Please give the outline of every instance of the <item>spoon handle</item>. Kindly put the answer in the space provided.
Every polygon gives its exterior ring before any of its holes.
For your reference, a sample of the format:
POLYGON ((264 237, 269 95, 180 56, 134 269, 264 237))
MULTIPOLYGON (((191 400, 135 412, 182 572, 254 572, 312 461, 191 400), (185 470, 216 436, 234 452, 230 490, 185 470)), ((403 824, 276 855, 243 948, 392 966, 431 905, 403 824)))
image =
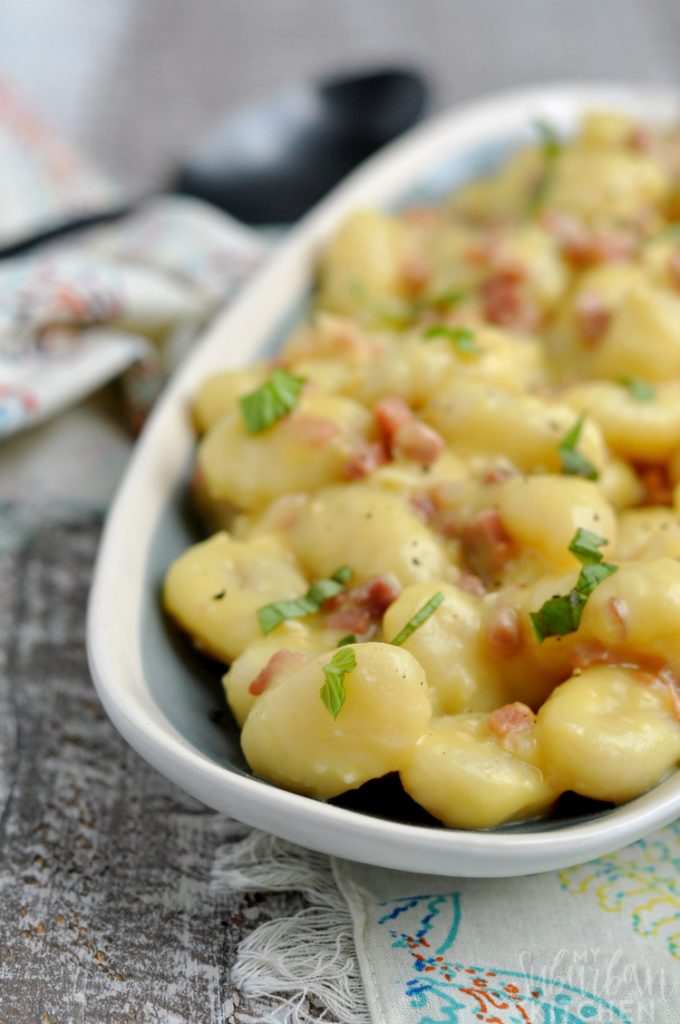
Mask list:
POLYGON ((135 209, 136 204, 128 203, 119 206, 70 218, 52 225, 42 230, 0 247, 0 260, 9 258, 27 253, 36 246, 84 229, 113 222, 126 216, 135 209))

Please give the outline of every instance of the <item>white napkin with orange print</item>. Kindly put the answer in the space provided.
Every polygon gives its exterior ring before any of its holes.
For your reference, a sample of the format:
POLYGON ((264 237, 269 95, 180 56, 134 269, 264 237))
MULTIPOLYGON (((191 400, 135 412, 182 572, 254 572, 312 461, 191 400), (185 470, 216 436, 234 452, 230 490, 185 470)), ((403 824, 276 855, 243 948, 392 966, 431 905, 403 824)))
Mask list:
POLYGON ((323 1006, 340 1024, 677 1024, 680 1001, 680 821, 620 851, 572 869, 512 879, 466 879, 420 875, 371 867, 306 851, 254 830, 225 848, 214 868, 214 886, 244 891, 289 890, 302 892, 310 905, 295 916, 266 922, 245 938, 232 974, 239 989, 253 1000, 254 1016, 238 1015, 239 1024, 308 1024, 323 1006))
MULTIPOLYGON (((215 208, 191 198, 166 197, 147 202, 135 213, 117 223, 64 237, 22 256, 0 261, 0 437, 15 433, 71 405, 132 365, 135 369, 125 377, 127 407, 134 428, 139 428, 165 377, 201 327, 222 306, 262 260, 268 247, 260 237, 215 208)), ((112 206, 118 198, 115 188, 20 106, 0 80, 0 243, 11 242, 73 216, 112 206)))

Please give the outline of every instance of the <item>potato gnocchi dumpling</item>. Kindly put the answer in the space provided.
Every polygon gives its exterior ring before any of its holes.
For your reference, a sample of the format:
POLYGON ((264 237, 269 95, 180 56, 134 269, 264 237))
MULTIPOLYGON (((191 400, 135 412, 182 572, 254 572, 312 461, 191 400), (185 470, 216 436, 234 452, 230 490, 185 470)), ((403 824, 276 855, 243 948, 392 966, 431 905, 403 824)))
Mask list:
POLYGON ((435 594, 440 593, 445 597, 437 611, 403 643, 403 648, 411 652, 425 670, 436 714, 452 714, 467 710, 491 710, 503 703, 506 697, 505 687, 484 659, 480 644, 481 598, 449 583, 435 580, 408 586, 389 607, 383 619, 383 633, 386 638, 393 638, 435 594))
POLYGON ((553 693, 539 711, 537 725, 539 740, 549 761, 549 775, 560 791, 569 790, 595 799, 620 803, 644 792, 670 771, 680 761, 680 723, 674 715, 668 686, 638 670, 603 666, 589 669, 561 684, 553 693))
POLYGON ((228 704, 238 725, 242 727, 257 698, 274 679, 282 678, 298 668, 310 657, 332 648, 342 636, 339 631, 312 627, 299 620, 292 620, 282 624, 272 635, 258 638, 234 659, 222 680, 228 704))
POLYGON ((256 610, 271 600, 292 599, 307 591, 307 581, 290 550, 273 536, 264 536, 242 541, 234 539, 225 532, 219 532, 209 539, 193 546, 176 559, 168 571, 165 581, 163 597, 166 608, 176 621, 189 632, 198 648, 226 663, 237 657, 248 645, 261 636, 256 610))
POLYGON ((458 578, 460 570, 448 559, 444 541, 424 521, 406 496, 368 485, 357 484, 351 487, 340 486, 321 491, 302 505, 283 536, 311 577, 322 577, 331 573, 341 563, 351 564, 358 581, 386 572, 393 573, 402 585, 432 578, 458 578))
POLYGON ((198 461, 205 487, 211 498, 232 503, 237 509, 250 510, 260 508, 280 495, 293 491, 312 491, 343 478, 345 468, 355 450, 368 442, 372 424, 371 416, 362 406, 348 399, 335 396, 312 394, 302 399, 294 412, 274 430, 265 434, 250 435, 245 431, 240 411, 234 410, 222 417, 207 433, 199 446, 198 461))
POLYGON ((445 824, 457 828, 489 828, 520 818, 530 818, 546 812, 557 797, 558 790, 550 785, 539 766, 504 748, 503 738, 491 729, 489 716, 478 714, 466 714, 434 719, 417 743, 407 764, 401 771, 402 784, 409 795, 445 824))
POLYGON ((356 667, 345 678, 346 700, 340 712, 335 719, 319 697, 325 680, 323 669, 332 660, 333 650, 318 656, 294 673, 274 682, 257 700, 246 721, 242 734, 243 751, 250 766, 260 776, 285 787, 322 798, 336 796, 367 781, 400 769, 426 727, 432 712, 424 670, 407 651, 386 644, 370 642, 346 647, 355 653, 356 667))
POLYGON ((548 814, 565 792, 615 804, 636 797, 665 778, 680 758, 680 126, 648 127, 621 113, 593 110, 570 136, 544 121, 526 129, 528 142, 488 176, 471 182, 440 203, 399 210, 356 209, 327 239, 319 255, 317 287, 310 309, 271 362, 221 370, 201 383, 189 410, 198 439, 192 497, 217 533, 190 548, 169 567, 162 595, 166 611, 198 648, 222 662, 223 689, 252 772, 278 786, 326 800, 388 775, 445 827, 485 829, 548 814))

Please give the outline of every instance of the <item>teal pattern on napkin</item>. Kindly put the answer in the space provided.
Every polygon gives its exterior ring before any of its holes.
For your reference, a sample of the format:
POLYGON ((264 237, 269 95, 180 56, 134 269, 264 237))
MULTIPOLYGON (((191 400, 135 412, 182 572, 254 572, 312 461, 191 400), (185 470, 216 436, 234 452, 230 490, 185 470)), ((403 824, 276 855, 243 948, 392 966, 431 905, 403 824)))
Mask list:
POLYGON ((424 1011, 417 1024, 467 1024, 473 1022, 491 1024, 633 1024, 628 1017, 613 1005, 596 995, 560 981, 496 967, 461 964, 451 957, 462 919, 462 902, 460 892, 435 895, 421 895, 379 902, 384 911, 378 920, 378 925, 389 929, 392 947, 405 950, 405 967, 416 973, 406 979, 405 993, 412 1007, 424 1011))

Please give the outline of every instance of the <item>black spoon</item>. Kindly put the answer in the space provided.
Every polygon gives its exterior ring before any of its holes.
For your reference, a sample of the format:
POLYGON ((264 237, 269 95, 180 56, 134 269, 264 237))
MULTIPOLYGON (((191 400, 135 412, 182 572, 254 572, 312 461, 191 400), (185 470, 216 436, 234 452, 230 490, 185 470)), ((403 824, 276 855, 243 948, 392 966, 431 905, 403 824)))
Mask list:
MULTIPOLYGON (((167 191, 198 197, 217 206, 243 222, 253 224, 289 224, 294 222, 362 160, 417 122, 424 112, 428 92, 423 77, 413 70, 393 68, 291 87, 272 97, 228 115, 196 148, 194 153, 181 164, 168 183, 167 191)), ((131 203, 89 215, 73 218, 1 248, 0 258, 18 255, 44 242, 81 229, 115 220, 131 212, 137 204, 131 203)))

